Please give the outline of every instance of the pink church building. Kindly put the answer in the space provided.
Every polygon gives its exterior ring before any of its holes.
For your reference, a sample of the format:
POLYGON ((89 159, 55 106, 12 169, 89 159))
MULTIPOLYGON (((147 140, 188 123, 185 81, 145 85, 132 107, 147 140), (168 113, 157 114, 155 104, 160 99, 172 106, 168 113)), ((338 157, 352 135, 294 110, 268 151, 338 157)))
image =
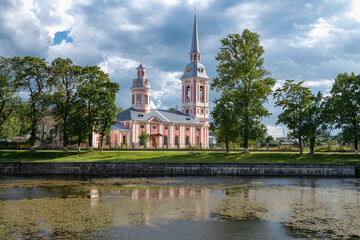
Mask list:
POLYGON ((132 80, 131 95, 131 107, 117 115, 117 124, 111 128, 111 132, 106 139, 105 144, 115 148, 121 144, 130 146, 134 143, 134 147, 140 147, 139 135, 144 132, 150 135, 147 146, 154 147, 163 147, 167 146, 173 148, 178 146, 183 147, 197 145, 207 149, 209 145, 209 78, 206 73, 204 65, 201 62, 201 53, 199 47, 197 24, 196 16, 195 14, 191 47, 190 54, 190 63, 186 65, 184 73, 180 79, 182 83, 182 98, 181 111, 177 111, 155 109, 151 109, 150 105, 151 93, 150 82, 146 77, 146 69, 142 63, 137 67, 137 78, 132 80))

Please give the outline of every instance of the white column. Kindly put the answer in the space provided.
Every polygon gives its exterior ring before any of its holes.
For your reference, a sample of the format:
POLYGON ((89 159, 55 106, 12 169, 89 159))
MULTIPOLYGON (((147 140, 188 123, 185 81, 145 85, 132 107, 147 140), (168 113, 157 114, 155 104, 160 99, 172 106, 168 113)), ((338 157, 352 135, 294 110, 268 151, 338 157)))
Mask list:
POLYGON ((135 141, 135 146, 137 146, 138 148, 139 144, 139 137, 138 136, 140 135, 139 130, 139 126, 137 123, 135 126, 135 139, 134 143, 135 141))
POLYGON ((185 132, 185 127, 182 125, 180 125, 180 147, 184 147, 185 141, 184 137, 185 138, 184 130, 185 132))
POLYGON ((168 137, 169 147, 173 147, 174 139, 174 125, 169 125, 169 135, 168 137))
POLYGON ((206 130, 205 134, 206 132, 205 137, 205 141, 206 143, 205 148, 208 148, 208 138, 209 140, 208 133, 208 129, 206 129, 206 130))
POLYGON ((161 134, 159 137, 159 141, 158 146, 161 147, 163 146, 163 123, 160 123, 159 126, 159 134, 161 134))
POLYGON ((194 145, 193 138, 193 126, 190 125, 189 127, 190 131, 189 129, 190 133, 189 138, 189 143, 190 141, 191 145, 194 145))
MULTIPOLYGON (((150 135, 151 132, 150 123, 146 123, 146 133, 148 133, 150 135)), ((147 145, 148 147, 151 140, 151 137, 149 136, 147 140, 147 145)))

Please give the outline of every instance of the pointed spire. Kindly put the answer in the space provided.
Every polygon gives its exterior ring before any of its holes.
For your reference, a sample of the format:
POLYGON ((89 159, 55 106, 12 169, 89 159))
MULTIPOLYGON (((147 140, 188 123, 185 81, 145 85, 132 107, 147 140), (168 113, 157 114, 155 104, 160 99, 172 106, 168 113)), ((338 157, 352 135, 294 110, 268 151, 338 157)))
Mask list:
POLYGON ((192 42, 191 49, 190 53, 200 53, 198 37, 197 23, 196 16, 196 7, 195 9, 194 24, 193 31, 192 42))
POLYGON ((141 61, 139 66, 137 67, 140 68, 146 68, 143 66, 142 59, 142 55, 141 57, 141 61))

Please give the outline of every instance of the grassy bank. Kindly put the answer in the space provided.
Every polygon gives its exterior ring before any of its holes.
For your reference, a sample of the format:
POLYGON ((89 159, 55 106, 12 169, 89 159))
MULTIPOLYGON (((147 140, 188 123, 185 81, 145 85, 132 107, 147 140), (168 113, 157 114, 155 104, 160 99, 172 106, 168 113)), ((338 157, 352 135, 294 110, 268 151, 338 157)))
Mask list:
POLYGON ((20 161, 25 162, 29 161, 40 162, 44 161, 49 162, 53 162, 100 161, 116 162, 127 161, 137 161, 141 162, 145 161, 154 162, 252 162, 275 163, 334 163, 355 164, 356 162, 360 162, 360 156, 355 156, 354 154, 344 153, 319 153, 312 155, 306 153, 301 155, 293 152, 254 152, 246 154, 235 152, 227 154, 220 152, 188 152, 166 151, 106 151, 102 152, 96 151, 91 152, 85 151, 79 153, 74 151, 65 152, 59 151, 42 151, 30 152, 26 150, 0 150, 0 162, 5 161, 20 161))

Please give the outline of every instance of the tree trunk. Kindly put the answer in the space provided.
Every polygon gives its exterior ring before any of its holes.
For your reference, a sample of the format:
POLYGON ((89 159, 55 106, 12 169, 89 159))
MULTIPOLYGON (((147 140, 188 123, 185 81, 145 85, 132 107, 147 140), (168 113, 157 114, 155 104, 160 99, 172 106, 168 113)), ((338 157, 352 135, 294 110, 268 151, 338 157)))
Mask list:
POLYGON ((315 138, 310 138, 310 154, 314 154, 315 142, 315 138))
POLYGON ((76 151, 81 152, 81 143, 82 142, 78 141, 78 150, 76 151))
POLYGON ((355 155, 358 155, 359 154, 358 145, 358 140, 356 137, 354 142, 355 144, 355 155))
MULTIPOLYGON (((248 122, 249 124, 248 116, 246 116, 245 119, 244 137, 244 144, 243 153, 248 153, 249 151, 248 149, 249 135, 248 122)), ((247 102, 246 105, 248 104, 247 102)))
POLYGON ((92 137, 92 133, 93 135, 92 130, 88 135, 89 150, 90 151, 92 151, 92 144, 93 146, 92 137))
POLYGON ((35 151, 35 146, 34 148, 36 136, 36 127, 32 126, 31 128, 30 143, 30 149, 28 150, 33 151, 35 151))
POLYGON ((103 150, 103 135, 101 135, 100 144, 101 142, 101 153, 103 150))
POLYGON ((298 139, 299 140, 299 144, 300 154, 304 153, 303 152, 302 145, 302 140, 300 136, 298 139))
POLYGON ((249 152, 248 147, 248 140, 247 136, 245 136, 244 143, 243 153, 248 153, 249 152))
MULTIPOLYGON (((63 125, 63 151, 67 152, 68 150, 68 138, 67 131, 66 122, 63 125)), ((66 121, 66 120, 65 118, 64 121, 66 121)))
POLYGON ((228 141, 224 142, 226 143, 226 153, 229 153, 229 145, 228 141))

